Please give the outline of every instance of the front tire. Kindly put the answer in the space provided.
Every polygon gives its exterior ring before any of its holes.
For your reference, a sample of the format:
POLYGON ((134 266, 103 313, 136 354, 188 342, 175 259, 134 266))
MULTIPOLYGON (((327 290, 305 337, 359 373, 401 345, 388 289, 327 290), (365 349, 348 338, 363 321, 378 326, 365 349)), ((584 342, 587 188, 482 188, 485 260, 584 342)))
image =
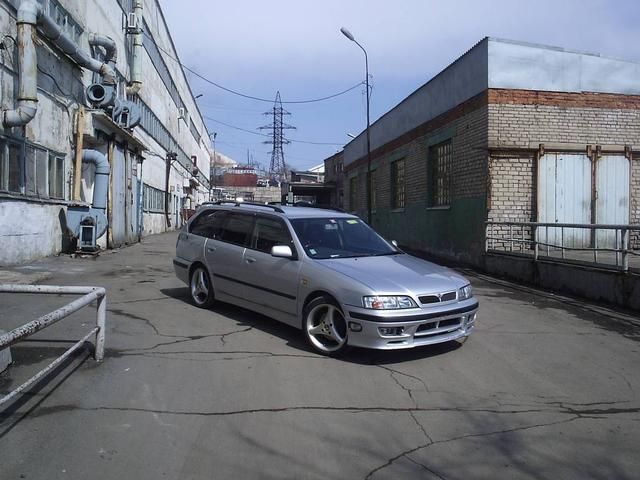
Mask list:
POLYGON ((317 352, 323 355, 330 356, 337 356, 345 352, 348 346, 348 332, 347 323, 340 307, 335 300, 327 296, 320 296, 311 301, 305 308, 303 316, 303 329, 306 337, 312 348, 317 352))
POLYGON ((204 266, 198 264, 191 273, 190 282, 190 292, 193 303, 200 308, 209 308, 214 304, 215 300, 213 286, 211 283, 209 274, 204 266))

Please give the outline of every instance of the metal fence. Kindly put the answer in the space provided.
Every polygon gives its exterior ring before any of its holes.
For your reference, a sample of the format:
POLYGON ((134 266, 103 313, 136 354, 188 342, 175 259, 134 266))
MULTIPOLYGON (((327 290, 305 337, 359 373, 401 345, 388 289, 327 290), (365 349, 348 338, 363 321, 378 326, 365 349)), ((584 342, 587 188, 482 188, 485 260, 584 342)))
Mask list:
POLYGON ((103 361, 104 355, 105 329, 106 313, 106 292, 104 288, 98 287, 54 286, 21 285, 0 285, 0 293, 56 294, 80 294, 84 295, 56 310, 0 336, 0 350, 4 349, 45 328, 59 321, 93 302, 97 300, 96 326, 86 335, 45 368, 8 394, 0 399, 0 406, 8 402, 25 390, 36 383, 59 365, 75 351, 81 348, 88 339, 95 335, 94 357, 97 362, 103 361))
POLYGON ((540 259, 594 266, 618 270, 626 272, 632 270, 640 271, 640 225, 615 225, 521 222, 499 221, 486 221, 485 252, 531 256, 536 261, 540 259))

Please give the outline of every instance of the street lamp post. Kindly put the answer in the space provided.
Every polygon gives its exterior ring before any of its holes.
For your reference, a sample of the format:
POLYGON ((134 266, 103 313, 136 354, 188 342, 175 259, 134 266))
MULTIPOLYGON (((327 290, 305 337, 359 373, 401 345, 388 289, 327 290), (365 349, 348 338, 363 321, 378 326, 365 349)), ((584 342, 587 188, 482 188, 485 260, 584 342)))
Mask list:
POLYGON ((370 137, 370 99, 369 82, 368 59, 367 51, 363 47, 346 28, 342 27, 340 30, 343 35, 360 47, 365 56, 365 74, 366 102, 366 118, 367 122, 366 129, 367 157, 366 199, 367 201, 367 221, 370 225, 372 220, 371 187, 371 160, 370 137))
MULTIPOLYGON (((217 165, 216 152, 215 141, 217 136, 217 132, 213 132, 210 136, 212 141, 213 149, 213 166, 211 174, 213 182, 213 186, 214 194, 218 197, 217 190, 217 186, 216 163, 217 165)), ((214 200, 212 195, 210 200, 214 200)), ((218 200, 218 198, 215 199, 218 200)))

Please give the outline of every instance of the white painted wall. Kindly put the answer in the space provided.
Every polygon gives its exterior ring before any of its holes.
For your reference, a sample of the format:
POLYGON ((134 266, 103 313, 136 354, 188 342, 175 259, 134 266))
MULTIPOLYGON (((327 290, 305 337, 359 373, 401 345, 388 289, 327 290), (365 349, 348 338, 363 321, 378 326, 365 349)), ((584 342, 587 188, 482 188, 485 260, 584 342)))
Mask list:
MULTIPOLYGON (((37 38, 39 67, 53 77, 64 91, 60 92, 51 79, 42 73, 38 75, 38 111, 35 118, 26 126, 26 140, 66 155, 65 198, 70 199, 72 166, 74 153, 73 136, 73 117, 79 104, 84 103, 84 90, 93 81, 93 73, 79 68, 57 50, 37 38)), ((145 0, 144 17, 156 42, 172 55, 165 55, 165 62, 202 139, 199 143, 191 133, 188 123, 178 119, 177 108, 143 47, 142 57, 143 86, 139 96, 154 112, 187 155, 196 157, 197 166, 205 178, 209 176, 210 143, 205 126, 180 65, 169 57, 177 57, 157 0, 145 0)), ((0 266, 19 263, 60 252, 61 234, 58 213, 66 208, 68 201, 38 201, 26 198, 15 199, 0 191, 0 266)), ((64 7, 85 30, 80 45, 89 52, 87 33, 98 33, 113 38, 118 46, 117 70, 126 78, 130 78, 130 71, 125 50, 126 35, 122 28, 123 11, 116 0, 89 2, 85 0, 59 0, 64 7)), ((145 183, 161 190, 165 189, 165 160, 167 152, 140 127, 135 127, 133 135, 147 146, 144 163, 138 173, 145 183)), ((17 66, 12 63, 13 52, 5 51, 0 66, 0 108, 15 108, 14 86, 17 82, 17 66)), ((15 10, 8 0, 0 0, 0 31, 16 37, 15 10)), ((177 164, 171 169, 170 182, 174 194, 183 197, 183 188, 191 174, 177 164)), ((164 214, 144 214, 143 234, 159 233, 166 230, 164 214)), ((83 198, 90 200, 93 182, 88 171, 84 173, 83 198)), ((201 188, 193 200, 198 203, 207 200, 208 192, 201 188)), ((3 132, 0 126, 0 133, 21 135, 17 128, 14 132, 3 132)), ((105 145, 84 145, 104 150, 105 145)), ((106 236, 99 240, 99 244, 105 245, 106 236)))

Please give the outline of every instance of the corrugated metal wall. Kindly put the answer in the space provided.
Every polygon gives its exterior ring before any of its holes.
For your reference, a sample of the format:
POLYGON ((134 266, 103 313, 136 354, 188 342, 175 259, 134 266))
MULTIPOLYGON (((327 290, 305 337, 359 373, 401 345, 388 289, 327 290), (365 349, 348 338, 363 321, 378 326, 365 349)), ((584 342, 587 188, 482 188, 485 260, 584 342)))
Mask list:
MULTIPOLYGON (((591 164, 587 154, 547 153, 540 158, 538 180, 538 208, 539 222, 578 223, 587 224, 591 223, 591 164)), ((589 231, 577 229, 564 229, 564 240, 561 228, 549 228, 547 234, 544 229, 539 230, 538 241, 560 246, 564 242, 564 246, 579 248, 588 247, 590 242, 589 231)))
MULTIPOLYGON (((629 160, 623 155, 602 155, 598 160, 596 166, 596 224, 628 224, 630 220, 629 211, 629 188, 630 184, 629 173, 629 160)), ((616 246, 615 231, 597 231, 597 238, 598 246, 612 248, 616 246)), ((618 235, 617 246, 620 247, 620 235, 618 235)))
MULTIPOLYGON (((547 153, 540 158, 538 176, 538 222, 547 222, 591 224, 592 219, 592 167, 591 160, 586 154, 566 153, 547 153)), ((629 224, 629 161, 623 154, 607 154, 600 157, 596 162, 595 183, 595 219, 597 224, 629 224)), ((585 248, 592 246, 592 236, 590 231, 585 229, 564 229, 564 235, 560 228, 548 228, 548 235, 544 229, 539 230, 538 241, 558 246, 562 244, 566 247, 585 248)), ((615 231, 597 231, 597 243, 599 247, 614 248, 616 244, 615 231)))

